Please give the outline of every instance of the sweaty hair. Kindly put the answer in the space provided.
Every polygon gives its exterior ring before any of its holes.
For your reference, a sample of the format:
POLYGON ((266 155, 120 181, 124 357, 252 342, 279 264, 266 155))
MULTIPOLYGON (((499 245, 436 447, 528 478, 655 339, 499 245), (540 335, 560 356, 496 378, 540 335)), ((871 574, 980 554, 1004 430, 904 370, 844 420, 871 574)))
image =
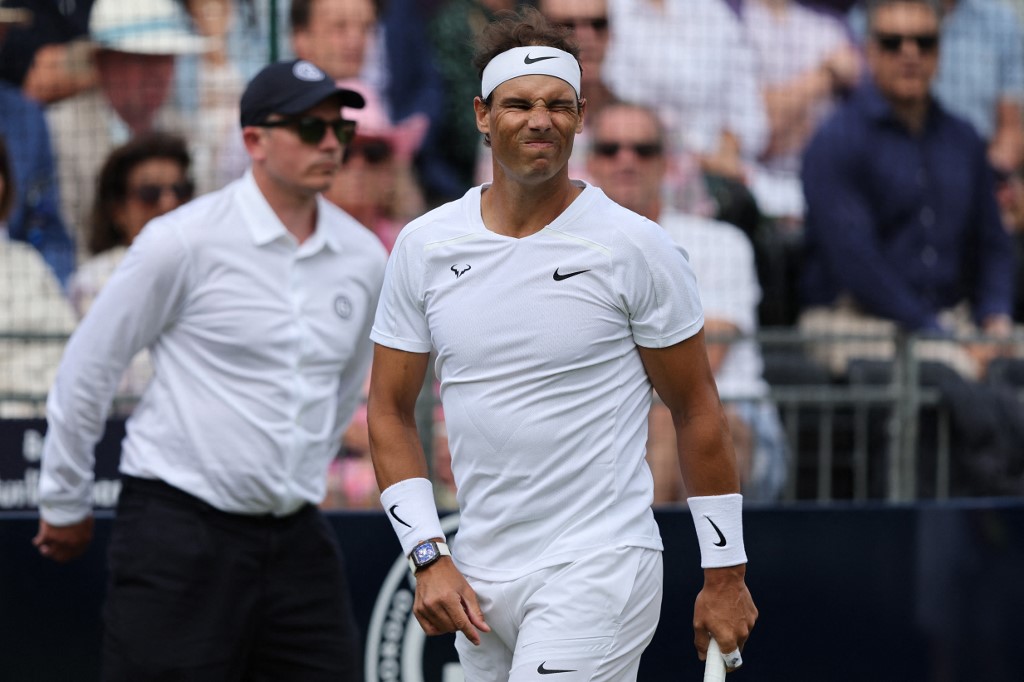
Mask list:
POLYGON ((115 217, 118 206, 127 199, 129 174, 141 163, 154 159, 166 159, 176 163, 181 167, 183 174, 187 176, 191 162, 184 139, 176 135, 157 131, 140 135, 112 151, 107 158, 97 178, 96 193, 92 212, 88 247, 91 253, 97 254, 125 243, 125 236, 115 217))
POLYGON ((485 27, 477 40, 473 63, 477 71, 478 79, 482 77, 484 69, 495 56, 515 47, 534 46, 548 46, 568 52, 579 62, 579 47, 572 38, 572 30, 552 24, 535 8, 523 5, 518 12, 506 9, 496 14, 496 19, 485 27))
POLYGON ((13 175, 8 153, 4 137, 0 134, 0 177, 3 181, 2 189, 0 187, 0 223, 2 223, 9 215, 13 207, 15 193, 16 189, 14 185, 13 175))

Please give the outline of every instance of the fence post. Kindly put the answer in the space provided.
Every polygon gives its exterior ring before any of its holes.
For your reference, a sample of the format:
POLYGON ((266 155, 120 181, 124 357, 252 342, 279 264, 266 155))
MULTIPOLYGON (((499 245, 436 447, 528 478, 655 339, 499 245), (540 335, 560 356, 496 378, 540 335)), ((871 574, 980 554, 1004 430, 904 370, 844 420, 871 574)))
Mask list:
POLYGON ((914 350, 915 337, 901 330, 896 333, 893 372, 890 388, 893 407, 890 418, 889 429, 888 485, 887 498, 892 502, 912 500, 916 494, 916 473, 915 469, 916 455, 917 426, 920 398, 918 375, 919 371, 914 350))
POLYGON ((278 4, 277 0, 269 0, 269 58, 268 63, 274 63, 278 61, 279 56, 278 37, 279 39, 278 4))

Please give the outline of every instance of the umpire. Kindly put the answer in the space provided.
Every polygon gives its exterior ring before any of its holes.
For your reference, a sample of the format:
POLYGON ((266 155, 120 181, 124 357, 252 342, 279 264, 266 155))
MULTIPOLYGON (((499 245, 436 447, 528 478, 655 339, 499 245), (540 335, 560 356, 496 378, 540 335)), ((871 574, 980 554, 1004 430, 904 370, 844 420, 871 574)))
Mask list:
POLYGON ((40 527, 34 543, 43 555, 62 562, 82 554, 92 537, 91 490, 94 454, 120 376, 138 350, 150 348, 155 374, 128 422, 120 469, 124 481, 110 544, 110 584, 104 611, 104 681, 361 680, 361 654, 338 543, 316 506, 325 493, 326 468, 338 449, 342 431, 358 403, 372 351, 368 336, 385 267, 386 253, 374 235, 319 195, 332 181, 356 125, 342 117, 342 107, 363 107, 361 95, 338 87, 313 64, 302 60, 266 66, 248 85, 241 99, 242 136, 253 166, 242 179, 148 223, 69 342, 47 404, 48 422, 40 485, 40 527))

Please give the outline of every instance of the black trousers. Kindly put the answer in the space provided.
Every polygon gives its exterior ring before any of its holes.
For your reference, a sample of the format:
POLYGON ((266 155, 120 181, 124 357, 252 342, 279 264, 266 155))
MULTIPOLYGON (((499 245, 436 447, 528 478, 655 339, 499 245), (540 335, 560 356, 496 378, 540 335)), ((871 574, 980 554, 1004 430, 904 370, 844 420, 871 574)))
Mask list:
POLYGON ((254 517, 224 513, 182 491, 158 481, 125 477, 109 548, 109 588, 104 610, 103 680, 108 682, 187 681, 205 682, 338 681, 362 682, 362 656, 340 550, 332 531, 317 508, 310 505, 287 517, 254 517))

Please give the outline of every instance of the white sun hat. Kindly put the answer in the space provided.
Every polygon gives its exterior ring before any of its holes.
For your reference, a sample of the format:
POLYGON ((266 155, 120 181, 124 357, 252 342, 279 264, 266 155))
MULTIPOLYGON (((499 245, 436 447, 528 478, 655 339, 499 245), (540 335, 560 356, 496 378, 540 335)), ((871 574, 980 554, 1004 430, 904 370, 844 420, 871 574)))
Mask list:
POLYGON ((208 51, 214 46, 211 41, 192 30, 184 10, 173 0, 96 0, 90 13, 89 24, 89 37, 98 47, 129 53, 163 55, 196 54, 208 51))

